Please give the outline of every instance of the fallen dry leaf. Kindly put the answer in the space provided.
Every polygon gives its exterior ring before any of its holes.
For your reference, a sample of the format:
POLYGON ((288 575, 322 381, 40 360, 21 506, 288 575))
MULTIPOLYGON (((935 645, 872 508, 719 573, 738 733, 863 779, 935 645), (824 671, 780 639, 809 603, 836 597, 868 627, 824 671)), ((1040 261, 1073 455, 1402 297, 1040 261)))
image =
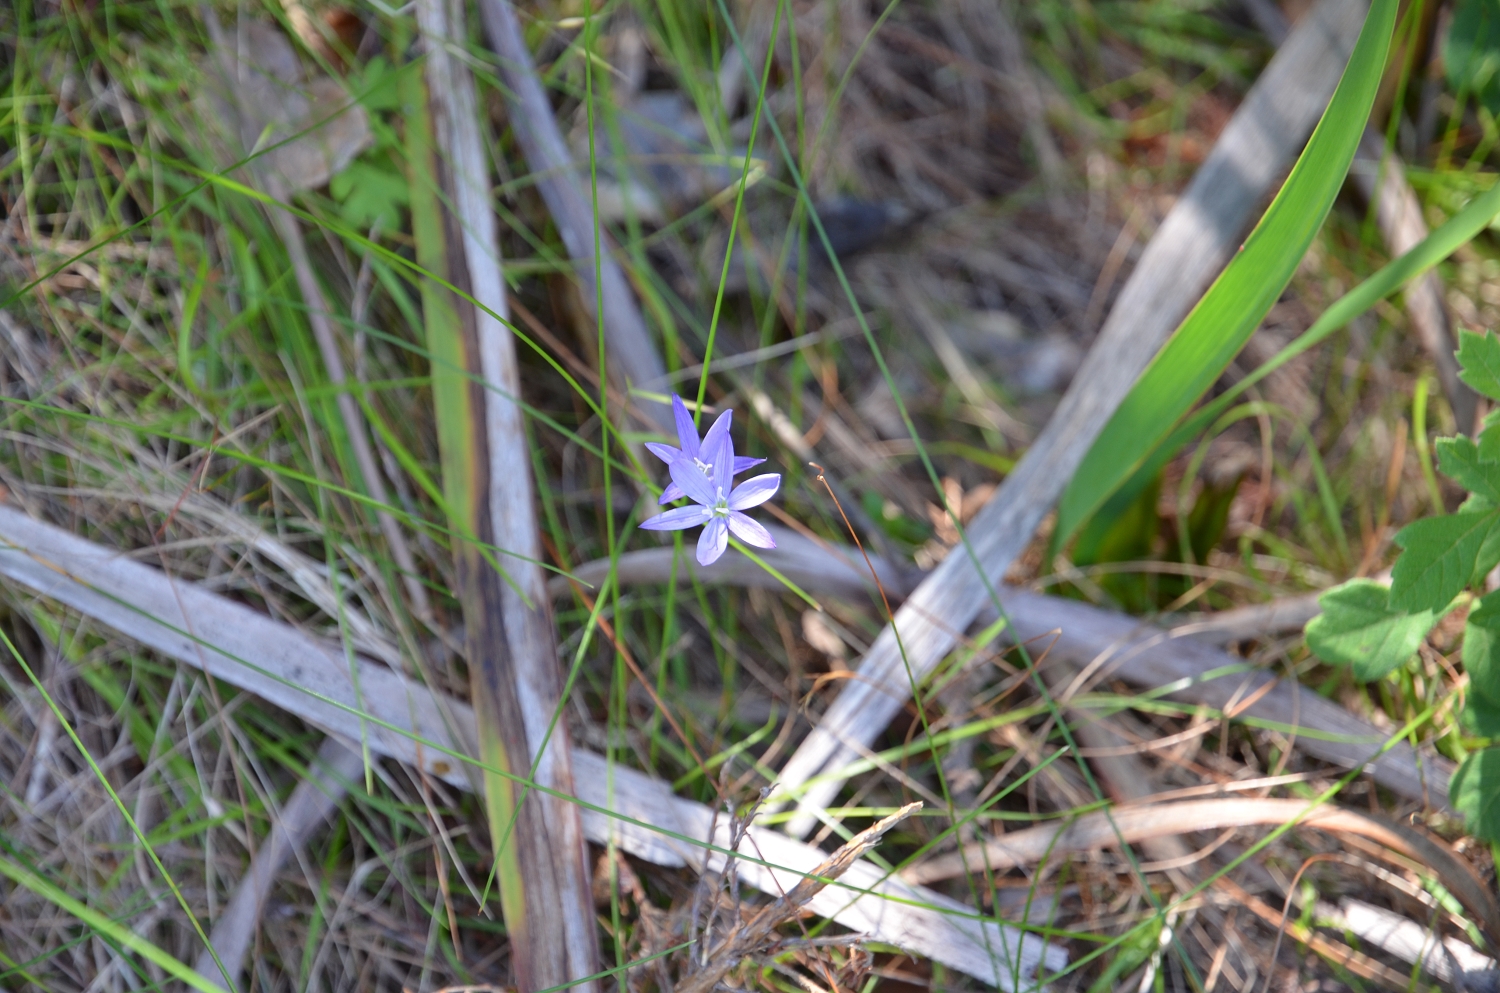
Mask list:
POLYGON ((253 152, 265 149, 255 160, 257 167, 278 175, 289 192, 321 187, 351 162, 372 140, 366 110, 352 100, 340 81, 321 75, 307 80, 289 40, 276 26, 254 21, 242 22, 220 50, 206 54, 201 65, 206 83, 195 103, 204 128, 211 131, 216 154, 226 166, 253 152))

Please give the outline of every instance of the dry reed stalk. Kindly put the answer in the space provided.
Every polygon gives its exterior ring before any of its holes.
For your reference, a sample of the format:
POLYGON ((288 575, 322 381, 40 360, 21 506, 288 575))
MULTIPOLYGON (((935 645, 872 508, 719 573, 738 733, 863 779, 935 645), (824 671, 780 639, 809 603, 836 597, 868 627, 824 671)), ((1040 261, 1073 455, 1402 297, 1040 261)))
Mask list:
POLYGON ((573 791, 573 766, 567 725, 559 720, 562 691, 552 615, 540 564, 542 554, 513 339, 504 323, 507 301, 474 81, 465 63, 454 54, 465 43, 464 6, 451 0, 418 0, 416 14, 426 44, 425 93, 409 128, 414 167, 413 213, 419 263, 461 291, 457 294, 428 279, 422 283, 445 490, 454 542, 473 701, 485 771, 483 775, 500 898, 511 943, 514 975, 522 992, 571 984, 589 993, 599 960, 585 836, 577 808, 564 798, 573 791))
POLYGON ((902 876, 910 882, 927 883, 981 870, 999 871, 1033 864, 1062 855, 1182 833, 1258 825, 1280 826, 1295 821, 1298 826, 1363 837, 1432 870, 1489 934, 1500 939, 1500 905, 1469 863, 1452 853, 1446 845, 1417 829, 1362 812, 1298 799, 1235 798, 1199 800, 1144 806, 1120 806, 1074 818, 1059 826, 1044 825, 967 846, 960 852, 940 856, 903 871, 902 876))
POLYGON ((1411 978, 1343 944, 1329 940, 1298 921, 1288 920, 1286 915, 1228 879, 1222 878, 1214 884, 1239 905, 1245 907, 1273 928, 1283 930, 1297 942, 1305 944, 1319 955, 1361 977, 1398 993, 1403 993, 1411 988, 1411 978))

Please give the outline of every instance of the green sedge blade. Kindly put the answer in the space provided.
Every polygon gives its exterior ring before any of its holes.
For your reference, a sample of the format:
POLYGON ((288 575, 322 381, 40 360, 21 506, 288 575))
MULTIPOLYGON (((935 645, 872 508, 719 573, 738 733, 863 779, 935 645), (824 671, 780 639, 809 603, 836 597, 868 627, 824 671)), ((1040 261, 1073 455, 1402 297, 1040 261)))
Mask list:
POLYGON ((1141 463, 1220 374, 1252 334, 1290 280, 1336 198, 1358 146, 1384 70, 1397 9, 1396 0, 1374 0, 1345 72, 1324 114, 1283 187, 1243 246, 1149 367, 1101 433, 1065 493, 1059 511, 1058 534, 1065 536, 1078 527, 1141 463))

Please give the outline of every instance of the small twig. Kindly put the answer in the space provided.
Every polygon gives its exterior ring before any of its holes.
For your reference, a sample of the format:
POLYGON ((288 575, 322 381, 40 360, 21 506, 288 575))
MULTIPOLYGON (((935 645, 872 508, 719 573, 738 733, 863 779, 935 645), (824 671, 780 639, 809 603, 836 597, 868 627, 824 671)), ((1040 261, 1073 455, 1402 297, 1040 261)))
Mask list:
MULTIPOLYGON (((1408 977, 1342 944, 1330 941, 1297 922, 1286 922, 1286 930, 1293 937, 1333 963, 1344 966, 1356 974, 1394 990, 1403 991, 1410 987, 1408 977)), ((1222 877, 1213 884, 1238 904, 1250 910, 1273 927, 1282 926, 1283 914, 1226 877, 1222 877)), ((1273 958, 1271 968, 1276 966, 1273 958)))
POLYGON ((867 568, 879 591, 888 622, 894 616, 887 593, 871 560, 844 510, 843 504, 838 498, 826 477, 823 467, 814 462, 809 462, 809 466, 817 470, 816 480, 823 485, 837 508, 848 532, 855 543, 866 564, 867 568))

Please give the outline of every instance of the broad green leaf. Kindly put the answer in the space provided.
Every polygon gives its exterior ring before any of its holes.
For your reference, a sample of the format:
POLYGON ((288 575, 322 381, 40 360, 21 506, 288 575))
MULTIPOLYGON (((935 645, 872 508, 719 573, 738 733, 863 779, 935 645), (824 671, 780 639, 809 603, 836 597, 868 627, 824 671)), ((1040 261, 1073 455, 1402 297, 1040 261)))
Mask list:
POLYGON ((1462 328, 1459 334, 1459 346, 1457 358, 1461 368, 1460 379, 1481 395, 1500 401, 1500 342, 1491 330, 1480 334, 1462 328))
POLYGON ((1491 747, 1467 755, 1450 780, 1449 797, 1452 807, 1464 815, 1468 831, 1475 836, 1490 841, 1500 841, 1500 749, 1491 747))
POLYGON ((1469 676, 1471 697, 1476 694, 1484 698, 1493 707, 1500 708, 1500 590, 1482 597, 1471 610, 1466 621, 1462 653, 1464 665, 1469 676))
POLYGON ((1462 726, 1472 734, 1483 737, 1500 738, 1500 703, 1493 703, 1483 697, 1470 693, 1466 701, 1466 705, 1460 716, 1462 726))
POLYGON ((1458 0, 1453 9, 1452 21, 1443 47, 1444 64, 1450 87, 1456 92, 1466 93, 1476 98, 1493 113, 1500 113, 1500 6, 1493 0, 1458 0))
POLYGON ((1099 435, 1063 497, 1059 522, 1065 536, 1086 519, 1156 446, 1232 360, 1279 297, 1308 248, 1337 196, 1361 137, 1383 73, 1397 6, 1396 0, 1375 0, 1338 86, 1322 118, 1279 193, 1232 260, 1154 360, 1099 435))
POLYGON ((1472 493, 1494 503, 1500 503, 1500 462, 1484 461, 1481 456, 1479 446, 1468 437, 1458 436, 1439 439, 1436 444, 1440 470, 1472 493))
POLYGON ((1411 613, 1392 609, 1388 587, 1367 579, 1356 579, 1328 590, 1318 598, 1323 612, 1308 623, 1305 633, 1308 646, 1323 661, 1350 665, 1355 677, 1363 681, 1378 680, 1411 657, 1435 622, 1435 613, 1427 609, 1411 613))
POLYGON ((1395 535, 1395 543, 1405 550, 1397 560, 1393 571, 1390 601, 1393 608, 1407 611, 1442 610, 1473 580, 1482 550, 1500 518, 1500 512, 1491 511, 1484 513, 1462 513, 1419 520, 1408 525, 1395 535))

